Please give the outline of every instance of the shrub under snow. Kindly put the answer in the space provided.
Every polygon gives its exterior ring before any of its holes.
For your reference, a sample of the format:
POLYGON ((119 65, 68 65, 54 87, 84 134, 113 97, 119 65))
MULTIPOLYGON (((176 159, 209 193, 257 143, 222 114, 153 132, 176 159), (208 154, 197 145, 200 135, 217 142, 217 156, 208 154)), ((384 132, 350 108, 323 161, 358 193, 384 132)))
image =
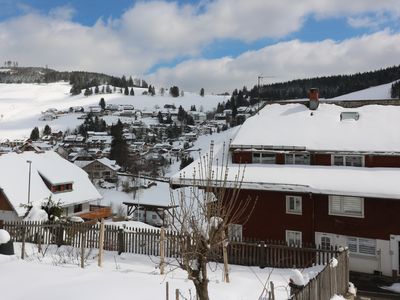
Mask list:
POLYGON ((10 234, 5 230, 4 229, 0 229, 0 244, 4 244, 8 242, 9 242, 10 238, 10 234))

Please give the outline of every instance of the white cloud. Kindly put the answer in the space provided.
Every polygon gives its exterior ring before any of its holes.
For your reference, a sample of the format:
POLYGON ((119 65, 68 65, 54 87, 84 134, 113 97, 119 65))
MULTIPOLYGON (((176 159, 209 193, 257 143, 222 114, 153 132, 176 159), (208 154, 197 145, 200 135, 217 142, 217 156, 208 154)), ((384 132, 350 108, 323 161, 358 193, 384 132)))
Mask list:
POLYGON ((400 34, 391 34, 388 30, 347 40, 340 42, 329 40, 307 43, 296 40, 280 43, 255 51, 249 51, 235 58, 224 58, 212 60, 206 60, 202 59, 186 61, 173 68, 162 68, 150 76, 150 80, 165 86, 175 83, 184 89, 197 91, 204 86, 208 92, 229 92, 244 85, 251 87, 257 83, 257 76, 261 75, 275 77, 265 79, 264 83, 283 81, 299 78, 344 74, 367 71, 397 64, 400 51, 400 34))
MULTIPOLYGON (((47 65, 54 68, 66 70, 86 70, 104 72, 119 75, 141 74, 145 73, 157 64, 184 57, 190 59, 173 69, 161 69, 153 77, 160 81, 173 83, 173 79, 185 82, 186 87, 200 88, 193 84, 196 80, 182 79, 192 77, 205 82, 197 84, 217 90, 218 82, 227 89, 244 83, 248 84, 260 73, 276 75, 280 77, 296 74, 294 71, 305 66, 295 58, 303 55, 306 59, 314 55, 313 47, 321 48, 327 41, 308 45, 297 41, 282 43, 256 51, 245 53, 236 58, 223 58, 209 61, 200 58, 203 50, 217 40, 231 39, 250 42, 265 38, 279 39, 299 30, 308 17, 324 18, 339 17, 352 18, 353 25, 368 24, 365 14, 386 14, 395 20, 400 14, 400 7, 397 0, 295 0, 268 1, 264 0, 226 0, 202 1, 198 4, 179 5, 175 2, 157 0, 155 1, 138 1, 118 18, 105 21, 101 19, 92 26, 84 26, 71 20, 75 12, 71 6, 54 8, 46 16, 29 7, 25 9, 26 14, 0 23, 0 57, 18 61, 23 65, 47 65), (278 60, 272 64, 264 52, 278 60), (288 50, 298 48, 298 52, 288 50), (211 70, 206 76, 207 67, 211 70)), ((345 42, 337 44, 331 41, 338 55, 345 42)), ((307 77, 312 75, 304 72, 307 77)))

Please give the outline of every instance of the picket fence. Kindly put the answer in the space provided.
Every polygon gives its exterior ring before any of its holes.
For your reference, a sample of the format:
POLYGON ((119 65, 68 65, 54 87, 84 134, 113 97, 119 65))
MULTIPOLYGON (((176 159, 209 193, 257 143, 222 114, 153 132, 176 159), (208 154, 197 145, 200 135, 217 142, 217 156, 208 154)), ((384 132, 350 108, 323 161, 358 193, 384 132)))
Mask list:
MULTIPOLYGON (((254 239, 250 239, 240 242, 229 242, 227 249, 229 263, 238 265, 268 267, 293 268, 303 268, 318 264, 320 265, 328 263, 332 257, 336 257, 341 253, 336 249, 322 249, 312 245, 292 246, 280 241, 258 241, 254 239)), ((1 225, 9 232, 14 241, 18 242, 22 241, 39 244, 69 245, 75 247, 80 247, 83 239, 85 248, 99 248, 99 237, 100 227, 99 223, 51 223, 29 222, 6 222, 1 225)), ((116 251, 120 254, 124 252, 128 253, 160 256, 160 230, 117 226, 106 224, 104 235, 104 250, 116 251)), ((182 239, 186 239, 190 245, 190 237, 183 236, 173 231, 165 230, 164 251, 166 257, 175 258, 180 257, 182 239)), ((222 248, 220 253, 216 253, 212 260, 222 261, 222 248)))

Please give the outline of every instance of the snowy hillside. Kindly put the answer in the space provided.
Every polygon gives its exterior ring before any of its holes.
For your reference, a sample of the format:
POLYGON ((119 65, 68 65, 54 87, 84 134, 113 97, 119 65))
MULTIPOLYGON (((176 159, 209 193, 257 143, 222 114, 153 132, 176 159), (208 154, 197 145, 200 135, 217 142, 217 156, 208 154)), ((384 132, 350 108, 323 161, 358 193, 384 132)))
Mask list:
POLYGON ((136 109, 152 111, 156 105, 162 108, 165 104, 183 105, 181 106, 187 110, 194 104, 199 110, 201 106, 204 111, 211 110, 217 106, 218 102, 224 101, 226 97, 212 95, 208 95, 201 97, 197 94, 185 92, 184 97, 173 98, 166 93, 164 96, 159 95, 151 96, 142 95, 144 89, 140 88, 135 88, 135 96, 126 96, 119 93, 94 95, 87 97, 82 94, 75 96, 70 96, 69 92, 71 87, 68 83, 63 82, 44 84, 0 84, 0 139, 4 139, 21 138, 28 137, 33 127, 38 126, 40 130, 48 123, 53 130, 65 130, 68 128, 73 129, 83 121, 76 118, 80 115, 78 114, 71 114, 60 117, 52 121, 39 121, 40 113, 50 108, 55 108, 58 110, 65 110, 72 106, 83 106, 98 105, 100 98, 104 98, 107 104, 132 104, 136 109))
POLYGON ((329 100, 378 100, 391 99, 391 87, 394 82, 389 83, 373 87, 347 94, 336 97, 331 99, 326 99, 329 100))

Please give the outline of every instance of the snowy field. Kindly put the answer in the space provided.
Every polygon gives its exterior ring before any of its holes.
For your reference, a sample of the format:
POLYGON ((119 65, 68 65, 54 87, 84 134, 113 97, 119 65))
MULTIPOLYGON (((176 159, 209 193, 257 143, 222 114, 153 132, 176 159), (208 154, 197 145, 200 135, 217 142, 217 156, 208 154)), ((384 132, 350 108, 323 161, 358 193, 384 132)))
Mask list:
MULTIPOLYGON (((102 268, 97 266, 97 250, 86 250, 87 258, 84 270, 79 267, 79 250, 63 246, 59 248, 55 246, 48 247, 44 246, 45 255, 38 253, 37 245, 27 244, 25 261, 20 259, 20 244, 14 243, 16 255, 12 256, 0 255, 0 291, 1 299, 14 300, 36 299, 47 300, 94 299, 98 300, 123 299, 138 299, 143 300, 166 299, 166 282, 169 283, 169 299, 175 299, 175 290, 179 289, 181 295, 180 299, 194 299, 194 286, 185 273, 173 266, 174 260, 166 267, 166 275, 160 275, 158 266, 159 258, 142 255, 123 254, 119 255, 115 252, 106 251, 102 268)), ((290 277, 296 276, 293 270, 237 266, 229 265, 231 283, 222 283, 222 265, 210 264, 209 273, 210 282, 209 287, 210 299, 251 300, 262 299, 264 284, 269 280, 274 282, 276 299, 288 299, 289 293, 288 285, 290 277)), ((311 268, 300 270, 305 280, 315 277, 323 266, 318 266, 311 268)))
POLYGON ((326 99, 329 100, 382 100, 391 99, 391 86, 394 82, 386 84, 385 84, 373 87, 340 96, 330 99, 326 99))
POLYGON ((53 130, 60 130, 73 129, 83 122, 76 118, 82 114, 69 114, 52 121, 38 121, 42 112, 50 108, 55 108, 58 110, 65 110, 73 106, 82 106, 87 107, 93 105, 98 105, 101 98, 105 99, 106 104, 131 104, 137 109, 153 111, 156 106, 161 108, 166 104, 175 104, 176 107, 182 106, 185 110, 189 110, 191 105, 195 105, 199 110, 201 106, 205 112, 217 107, 218 102, 226 101, 226 96, 206 95, 202 98, 197 94, 185 92, 183 97, 174 98, 165 93, 165 95, 146 96, 141 93, 147 89, 135 88, 135 96, 126 96, 119 93, 94 95, 87 97, 82 94, 75 96, 70 96, 71 86, 65 82, 57 82, 59 83, 41 84, 0 84, 0 140, 7 138, 21 138, 28 137, 32 129, 37 125, 41 130, 47 123, 53 130))

